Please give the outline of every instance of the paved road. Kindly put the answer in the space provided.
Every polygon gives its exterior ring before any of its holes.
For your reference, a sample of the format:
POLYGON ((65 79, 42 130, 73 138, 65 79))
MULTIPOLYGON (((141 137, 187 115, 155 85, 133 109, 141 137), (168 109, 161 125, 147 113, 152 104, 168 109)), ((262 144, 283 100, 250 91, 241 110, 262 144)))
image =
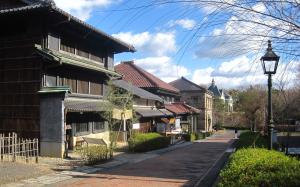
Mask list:
POLYGON ((82 177, 82 180, 68 181, 68 183, 61 184, 61 186, 89 186, 118 187, 153 187, 153 186, 157 187, 162 186, 162 187, 185 186, 193 186, 213 165, 220 157, 230 144, 234 135, 232 132, 227 132, 223 133, 220 133, 202 142, 196 142, 189 146, 165 153, 159 156, 134 164, 129 164, 107 171, 94 174, 90 174, 86 176, 78 176, 79 180, 82 177))

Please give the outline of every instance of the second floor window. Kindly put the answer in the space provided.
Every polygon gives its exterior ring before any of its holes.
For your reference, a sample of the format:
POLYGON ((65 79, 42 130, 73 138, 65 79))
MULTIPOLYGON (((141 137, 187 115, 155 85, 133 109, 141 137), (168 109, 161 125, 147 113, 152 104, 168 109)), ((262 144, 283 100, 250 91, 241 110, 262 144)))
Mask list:
MULTIPOLYGON (((84 58, 103 63, 105 62, 106 54, 105 56, 106 52, 104 51, 98 50, 98 48, 92 48, 84 44, 79 43, 75 43, 74 40, 68 39, 66 39, 62 37, 60 40, 60 50, 66 52, 76 55, 80 57, 84 57, 84 58)), ((51 40, 51 37, 49 37, 49 41, 50 43, 54 41, 51 40)))
POLYGON ((75 54, 75 44, 69 40, 67 40, 63 38, 61 39, 60 50, 70 53, 75 54))

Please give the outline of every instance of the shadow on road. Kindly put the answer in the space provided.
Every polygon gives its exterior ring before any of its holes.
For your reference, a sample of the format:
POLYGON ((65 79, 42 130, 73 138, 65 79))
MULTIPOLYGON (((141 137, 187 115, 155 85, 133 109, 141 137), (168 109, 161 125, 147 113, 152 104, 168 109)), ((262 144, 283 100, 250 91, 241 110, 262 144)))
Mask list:
POLYGON ((105 171, 102 171, 98 173, 82 176, 80 175, 72 177, 83 179, 70 185, 71 186, 81 186, 85 185, 94 186, 164 186, 194 186, 199 179, 206 174, 206 173, 223 154, 226 149, 228 148, 232 141, 232 140, 224 138, 217 138, 214 140, 208 140, 204 142, 196 142, 189 146, 169 152, 163 154, 159 156, 134 164, 128 164, 120 167, 105 171))

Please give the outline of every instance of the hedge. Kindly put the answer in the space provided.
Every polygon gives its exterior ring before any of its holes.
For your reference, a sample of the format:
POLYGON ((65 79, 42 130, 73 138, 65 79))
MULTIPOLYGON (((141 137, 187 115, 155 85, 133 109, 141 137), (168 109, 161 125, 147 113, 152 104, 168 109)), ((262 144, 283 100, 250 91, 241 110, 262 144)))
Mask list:
POLYGON ((256 148, 267 148, 268 146, 268 138, 263 136, 259 133, 258 132, 254 132, 246 131, 248 132, 243 132, 239 137, 239 139, 236 146, 237 149, 244 148, 251 148, 249 147, 256 148))
POLYGON ((166 137, 161 135, 157 133, 146 133, 144 134, 136 134, 131 137, 128 141, 129 146, 129 150, 132 152, 144 152, 162 148, 167 147, 170 145, 170 137, 166 137))
POLYGON ((79 152, 84 160, 88 163, 86 164, 95 164, 101 162, 102 162, 108 159, 108 150, 106 146, 100 145, 92 145, 94 146, 83 147, 79 152))
POLYGON ((182 138, 186 141, 191 141, 192 142, 196 140, 196 135, 194 133, 190 133, 188 134, 182 134, 182 138))
POLYGON ((221 171, 220 176, 220 180, 217 186, 220 187, 236 187, 245 186, 280 187, 284 186, 287 187, 300 186, 300 161, 295 158, 289 157, 280 152, 267 150, 260 148, 253 149, 253 148, 239 150, 232 155, 227 166, 221 171))

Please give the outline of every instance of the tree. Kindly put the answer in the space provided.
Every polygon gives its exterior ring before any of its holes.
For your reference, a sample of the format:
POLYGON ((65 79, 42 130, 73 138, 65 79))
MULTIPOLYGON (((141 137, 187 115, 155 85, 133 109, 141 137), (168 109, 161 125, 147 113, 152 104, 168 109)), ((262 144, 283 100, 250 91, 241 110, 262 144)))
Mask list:
POLYGON ((121 130, 122 126, 122 124, 121 126, 122 121, 113 118, 113 113, 114 109, 118 109, 122 111, 131 110, 133 109, 133 94, 121 88, 114 86, 112 81, 108 81, 108 87, 106 99, 108 102, 104 103, 106 110, 103 114, 102 112, 102 117, 108 122, 110 138, 109 153, 111 158, 113 157, 113 153, 116 146, 117 139, 121 130))
POLYGON ((252 130, 255 131, 259 125, 264 126, 265 124, 265 106, 266 101, 265 100, 266 94, 265 90, 262 89, 258 86, 255 87, 251 86, 251 87, 243 91, 239 94, 239 97, 238 108, 245 113, 245 116, 252 130))
MULTIPOLYGON (((173 12, 167 12, 159 19, 170 19, 170 17, 180 19, 188 17, 198 22, 186 35, 185 43, 180 50, 184 52, 189 49, 188 46, 193 44, 198 44, 199 38, 204 41, 214 40, 216 49, 224 45, 223 50, 218 50, 216 54, 223 58, 229 55, 240 55, 250 52, 254 54, 265 51, 265 44, 267 40, 271 39, 277 52, 284 55, 286 59, 292 60, 299 59, 300 37, 300 0, 258 0, 254 1, 244 0, 160 0, 156 1, 150 0, 147 0, 137 3, 127 1, 122 5, 125 7, 113 11, 123 11, 127 13, 133 11, 132 17, 126 16, 128 20, 127 24, 131 23, 138 19, 137 16, 150 11, 152 7, 170 6, 178 4, 182 5, 182 10, 177 9, 173 12)), ((160 21, 156 19, 152 26, 160 21)))
POLYGON ((217 129, 224 125, 225 106, 225 104, 224 100, 223 100, 219 98, 214 98, 213 101, 213 112, 212 110, 213 118, 213 123, 214 125, 217 129))

